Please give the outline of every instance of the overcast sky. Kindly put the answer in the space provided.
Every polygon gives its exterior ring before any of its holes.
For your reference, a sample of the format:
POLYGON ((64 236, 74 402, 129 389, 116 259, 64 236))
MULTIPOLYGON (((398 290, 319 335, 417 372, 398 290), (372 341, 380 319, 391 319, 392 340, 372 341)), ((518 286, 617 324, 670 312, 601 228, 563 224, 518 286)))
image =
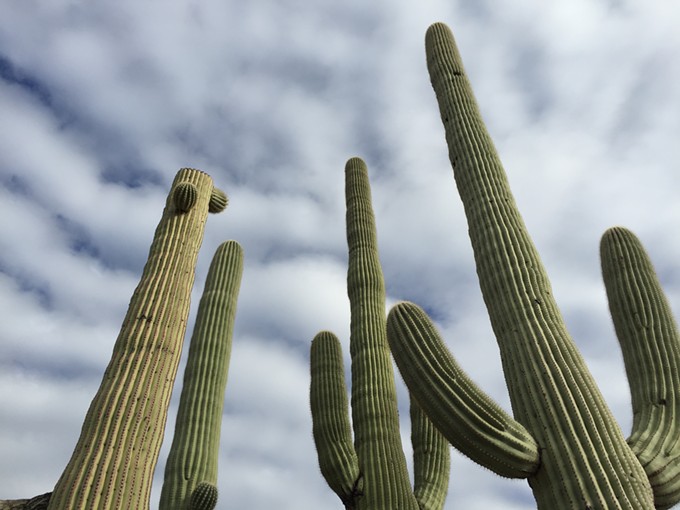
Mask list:
MULTIPOLYGON (((510 409, 496 346, 478 288, 465 221, 453 181, 437 107, 426 70, 423 39, 428 24, 444 20, 454 32, 484 116, 499 151, 524 218, 542 256, 565 319, 626 435, 632 424, 628 388, 601 281, 598 254, 599 237, 608 226, 624 225, 639 235, 651 255, 677 316, 680 305, 680 30, 680 8, 669 2, 571 0, 552 8, 537 0, 386 1, 208 0, 87 2, 22 0, 0 7, 0 389, 0 498, 28 497, 51 490, 70 456, 88 406, 97 389, 132 292, 140 275, 172 179, 179 168, 189 166, 207 171, 231 199, 227 211, 208 219, 195 285, 193 315, 212 254, 224 239, 240 241, 246 255, 225 404, 220 465, 220 509, 341 509, 341 504, 320 476, 313 445, 308 400, 310 339, 321 329, 334 330, 348 350, 349 310, 345 289, 344 164, 349 157, 362 156, 369 167, 389 304, 407 298, 430 310, 463 368, 506 409, 510 409)), ((447 508, 524 510, 536 507, 526 481, 505 481, 454 453, 447 508)), ((173 402, 150 507, 156 508, 176 408, 173 402)), ((410 458, 407 394, 400 384, 405 451, 410 458)))

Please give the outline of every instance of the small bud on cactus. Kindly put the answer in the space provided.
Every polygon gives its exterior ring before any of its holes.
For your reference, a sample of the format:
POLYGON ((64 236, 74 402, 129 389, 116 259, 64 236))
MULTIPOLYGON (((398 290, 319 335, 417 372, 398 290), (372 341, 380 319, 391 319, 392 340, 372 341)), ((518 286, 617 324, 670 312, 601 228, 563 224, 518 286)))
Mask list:
POLYGON ((196 487, 192 493, 190 507, 191 510, 213 510, 216 506, 218 498, 218 490, 214 485, 205 482, 201 482, 196 487))
POLYGON ((218 188, 214 187, 212 191, 209 203, 209 213, 220 213, 227 207, 228 203, 228 197, 223 191, 218 188))
POLYGON ((176 186, 173 192, 173 196, 174 204, 177 210, 183 213, 190 211, 195 204, 197 199, 197 189, 193 184, 186 182, 182 182, 176 186))

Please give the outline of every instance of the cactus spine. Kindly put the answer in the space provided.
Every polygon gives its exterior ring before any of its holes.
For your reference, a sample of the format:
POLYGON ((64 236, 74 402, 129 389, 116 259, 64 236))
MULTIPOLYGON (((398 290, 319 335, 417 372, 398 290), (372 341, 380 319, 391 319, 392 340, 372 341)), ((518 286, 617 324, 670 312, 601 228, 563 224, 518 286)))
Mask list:
MULTIPOLYGON (((528 479, 540 509, 654 509, 652 490, 642 466, 628 445, 566 329, 553 297, 548 279, 514 202, 506 177, 480 115, 451 33, 445 25, 438 23, 429 28, 426 38, 427 61, 431 79, 438 101, 456 182, 466 213, 481 289, 498 343, 515 419, 529 431, 540 448, 540 463, 528 479)), ((416 376, 410 375, 407 365, 413 361, 407 356, 399 358, 405 343, 419 338, 423 349, 439 351, 445 348, 431 332, 432 326, 423 327, 425 317, 407 303, 392 311, 387 321, 392 351, 409 388, 438 427, 446 428, 450 423, 438 422, 433 408, 446 404, 445 400, 428 400, 427 386, 437 384, 441 393, 454 392, 456 388, 443 386, 432 366, 426 363, 416 376)), ((460 411, 451 408, 450 415, 460 411)))
POLYGON ((181 353, 197 256, 202 240, 213 184, 209 175, 195 169, 183 169, 178 172, 171 188, 164 211, 155 234, 141 279, 133 295, 110 361, 99 389, 88 410, 79 439, 72 456, 54 490, 49 505, 50 510, 141 509, 148 508, 152 477, 163 436, 170 397, 181 353), (191 205, 192 187, 196 188, 196 201, 191 205))
MULTIPOLYGON (((347 509, 391 510, 419 509, 419 505, 410 483, 400 437, 394 378, 386 337, 385 292, 383 277, 378 255, 376 232, 366 165, 360 158, 351 158, 346 165, 347 238, 349 251, 348 290, 351 311, 350 340, 352 379, 351 403, 354 438, 352 442, 340 343, 332 333, 320 332, 313 341, 311 351, 311 376, 310 397, 315 439, 322 473, 331 487, 338 495, 347 509)), ((434 510, 442 508, 448 484, 448 444, 428 423, 420 423, 415 430, 418 437, 418 455, 433 457, 427 461, 417 460, 416 481, 433 490, 416 489, 428 506, 422 507, 434 510)))
POLYGON ((165 470, 165 478, 159 505, 160 510, 213 509, 217 501, 217 472, 222 413, 232 342, 232 336, 236 305, 243 267, 243 253, 239 244, 233 240, 221 244, 214 256, 208 273, 191 340, 173 440, 165 470))

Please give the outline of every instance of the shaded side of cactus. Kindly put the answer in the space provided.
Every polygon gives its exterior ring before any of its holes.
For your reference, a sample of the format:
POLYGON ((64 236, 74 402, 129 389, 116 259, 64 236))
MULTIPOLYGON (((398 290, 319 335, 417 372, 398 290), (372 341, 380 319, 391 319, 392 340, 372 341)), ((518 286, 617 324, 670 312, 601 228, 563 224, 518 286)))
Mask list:
POLYGON ((209 175, 195 169, 181 169, 172 185, 164 211, 156 231, 140 282, 135 290, 104 377, 87 413, 80 436, 71 458, 55 487, 49 506, 53 510, 88 510, 122 508, 148 509, 152 478, 164 432, 169 402, 182 348, 197 257, 202 240, 213 183, 209 175), (196 202, 188 211, 184 211, 186 202, 175 204, 175 190, 186 183, 196 188, 196 202))
POLYGON ((644 468, 653 488, 656 508, 669 508, 680 501, 680 335, 666 298, 650 260, 639 240, 631 231, 621 227, 613 227, 602 236, 600 249, 602 268, 611 314, 622 351, 631 393, 633 413, 633 427, 628 442, 644 468))
MULTIPOLYGON (((336 336, 324 331, 313 340, 311 356, 312 379, 310 392, 315 441, 322 473, 347 508, 382 510, 419 508, 410 482, 400 438, 395 382, 386 338, 385 289, 378 253, 376 231, 366 164, 361 159, 352 157, 346 164, 347 235, 349 254, 347 285, 351 311, 350 338, 351 370, 352 374, 351 407, 354 436, 352 443, 340 346, 336 336)), ((416 480, 426 480, 443 493, 429 499, 442 505, 448 485, 448 469, 424 476, 416 475, 416 480), (432 482, 431 476, 442 478, 432 482)), ((427 447, 418 450, 439 458, 435 463, 448 464, 448 445, 443 441, 430 440, 427 447)), ((431 425, 422 429, 424 435, 432 432, 431 425)), ((430 466, 419 461, 418 467, 430 466)), ((432 509, 441 508, 433 504, 432 509)))
MULTIPOLYGON (((612 508, 636 510, 653 508, 652 490, 642 467, 626 441, 567 331, 553 297, 548 278, 516 206, 504 171, 483 122, 451 33, 445 25, 438 23, 429 28, 426 38, 427 65, 439 105, 455 179, 465 210, 482 293, 500 350, 504 373, 510 396, 514 418, 530 432, 540 449, 540 466, 527 478, 540 509, 612 508)), ((427 370, 418 381, 406 384, 418 400, 421 387, 434 382, 432 371, 427 370)))
POLYGON ((227 241, 219 246, 212 260, 197 313, 196 322, 191 339, 172 444, 165 469, 165 477, 160 499, 159 510, 188 510, 199 503, 192 503, 197 497, 201 502, 201 508, 205 508, 209 501, 216 500, 216 487, 213 497, 205 496, 213 493, 206 485, 216 486, 217 480, 219 447, 223 405, 231 351, 234 320, 243 266, 243 250, 236 241, 227 241), (194 490, 201 487, 194 497, 194 490))

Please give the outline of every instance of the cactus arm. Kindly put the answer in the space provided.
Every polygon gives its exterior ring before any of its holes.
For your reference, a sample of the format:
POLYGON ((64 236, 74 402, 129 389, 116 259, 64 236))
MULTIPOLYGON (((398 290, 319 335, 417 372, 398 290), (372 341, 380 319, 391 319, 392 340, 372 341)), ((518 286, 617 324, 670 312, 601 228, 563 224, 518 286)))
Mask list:
POLYGON ((603 276, 615 329, 622 349, 626 370, 630 385, 634 419, 632 433, 628 442, 642 464, 651 482, 657 508, 670 508, 680 500, 680 334, 651 262, 642 245, 633 233, 621 227, 610 228, 603 236, 600 248, 603 276))
POLYGON ((480 114, 451 33, 445 25, 439 23, 429 27, 426 38, 427 62, 431 80, 439 105, 455 179, 465 210, 482 292, 497 339, 515 418, 531 432, 541 449, 541 468, 528 479, 540 509, 587 508, 653 508, 651 488, 642 467, 629 447, 567 332, 553 298, 548 279, 515 204, 504 172, 480 114))
MULTIPOLYGON (((234 320, 243 267, 243 250, 236 241, 227 241, 219 246, 212 260, 198 309, 195 325, 191 339, 173 439, 165 469, 165 476, 159 504, 160 510, 189 510, 193 492, 199 484, 217 485, 219 446, 223 406, 231 351, 234 320)), ((214 498, 202 498, 203 502, 214 498)))
POLYGON ((329 486, 338 496, 347 508, 355 508, 359 497, 363 494, 362 488, 363 480, 360 472, 358 458, 354 448, 349 415, 349 408, 340 340, 332 333, 323 330, 313 338, 310 354, 311 380, 310 385, 310 402, 313 425, 313 434, 321 472, 329 486))
POLYGON ((385 510, 415 508, 417 504, 413 495, 401 442, 394 375, 386 335, 385 288, 378 252, 375 222, 371 201, 371 194, 366 165, 360 158, 351 158, 346 165, 346 219, 349 256, 347 284, 351 315, 350 330, 350 350, 352 365, 352 383, 351 404, 355 435, 355 446, 364 478, 365 495, 360 506, 372 510, 385 510))
POLYGON ((447 496, 450 472, 450 447, 445 437, 437 430, 418 404, 411 394, 410 401, 411 440, 414 458, 414 494, 421 510, 442 510, 447 496))
POLYGON ((388 337, 393 356, 401 374, 412 394, 435 425, 455 448, 476 462, 502 476, 514 478, 525 478, 536 472, 539 466, 539 454, 538 447, 533 437, 525 428, 506 413, 468 377, 453 358, 430 319, 421 308, 414 304, 404 302, 393 307, 387 318, 388 337))
MULTIPOLYGON (((205 173, 191 169, 183 169, 178 172, 168 197, 165 209, 155 234, 141 279, 133 295, 110 361, 99 389, 88 410, 81 433, 73 454, 54 490, 48 507, 53 510, 92 510, 116 508, 148 509, 152 477, 164 431, 170 397, 181 353, 197 256, 202 240, 209 199, 213 189, 212 179, 205 173), (188 211, 179 210, 174 201, 176 187, 184 182, 196 188, 196 201, 188 211)), ((185 198, 192 194, 186 186, 180 194, 185 198)), ((182 209, 189 203, 183 199, 182 209)))

